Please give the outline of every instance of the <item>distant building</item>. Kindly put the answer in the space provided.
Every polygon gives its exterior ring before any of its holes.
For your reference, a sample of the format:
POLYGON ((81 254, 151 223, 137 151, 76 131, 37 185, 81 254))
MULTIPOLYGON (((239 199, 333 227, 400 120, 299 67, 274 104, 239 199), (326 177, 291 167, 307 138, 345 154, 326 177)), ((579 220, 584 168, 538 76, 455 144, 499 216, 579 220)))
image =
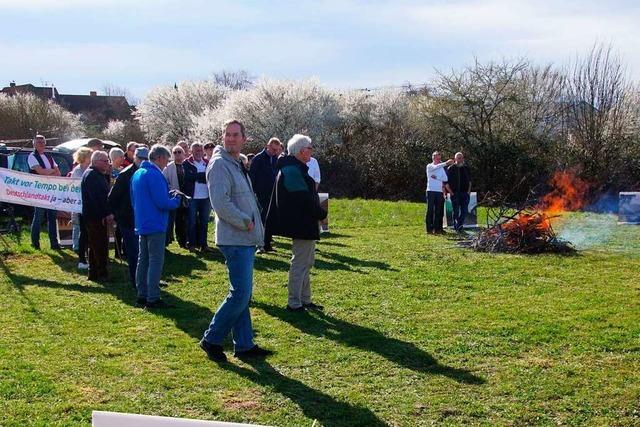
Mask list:
POLYGON ((25 94, 30 93, 44 99, 52 100, 57 98, 60 95, 55 87, 37 87, 31 84, 17 85, 13 81, 8 87, 4 87, 1 92, 11 96, 18 94, 25 94))
POLYGON ((83 121, 87 123, 105 125, 111 120, 132 120, 131 114, 132 108, 124 96, 98 96, 96 91, 92 91, 87 95, 81 95, 59 94, 55 87, 37 87, 31 84, 17 85, 13 81, 8 87, 4 87, 0 92, 4 93, 10 96, 17 94, 23 94, 30 93, 43 99, 54 101, 72 113, 81 115, 83 121))

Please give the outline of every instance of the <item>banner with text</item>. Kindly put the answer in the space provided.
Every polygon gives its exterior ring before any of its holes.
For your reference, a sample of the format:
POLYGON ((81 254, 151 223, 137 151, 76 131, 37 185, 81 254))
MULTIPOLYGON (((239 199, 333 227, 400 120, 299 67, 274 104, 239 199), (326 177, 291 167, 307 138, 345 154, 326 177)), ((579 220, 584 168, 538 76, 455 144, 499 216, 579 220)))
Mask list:
POLYGON ((78 213, 82 213, 82 200, 80 187, 81 179, 52 176, 52 177, 21 172, 0 168, 0 201, 10 203, 78 213))

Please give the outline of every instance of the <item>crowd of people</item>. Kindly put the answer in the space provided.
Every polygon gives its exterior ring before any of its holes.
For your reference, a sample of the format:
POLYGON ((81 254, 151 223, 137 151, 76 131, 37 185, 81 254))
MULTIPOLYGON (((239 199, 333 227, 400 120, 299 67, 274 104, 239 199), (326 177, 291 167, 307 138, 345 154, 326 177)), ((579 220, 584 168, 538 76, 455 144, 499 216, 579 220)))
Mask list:
MULTIPOLYGON (((271 138, 259 154, 246 156, 241 153, 247 140, 244 125, 235 119, 224 124, 221 144, 178 141, 172 149, 158 143, 151 147, 130 141, 125 151, 116 147, 108 153, 103 151, 99 140, 75 151, 72 177, 81 178, 82 213, 73 216, 73 247, 79 257, 78 268, 88 270, 88 279, 97 281, 108 280, 108 250, 110 230, 114 230, 116 250, 128 265, 129 279, 137 293, 136 305, 149 310, 172 307, 161 298, 160 284, 166 248, 175 239, 180 246, 191 251, 209 252, 207 241, 211 209, 215 212, 215 243, 225 259, 229 280, 229 292, 213 317, 199 344, 211 360, 220 362, 227 360, 222 345, 225 337, 232 333, 236 357, 264 357, 272 352, 255 345, 249 307, 253 285, 253 267, 256 253, 274 251, 273 236, 292 238, 292 255, 288 278, 287 311, 324 310, 312 299, 310 272, 314 263, 316 242, 320 239, 319 223, 328 214, 320 205, 318 193, 320 173, 317 161, 312 157, 313 147, 311 137, 299 134, 293 135, 285 145, 277 138, 271 138)), ((427 203, 426 226, 428 233, 441 233, 445 195, 451 195, 454 212, 454 229, 462 230, 468 207, 471 180, 462 152, 442 163, 440 152, 433 152, 432 162, 427 167, 427 203)), ((53 159, 43 151, 47 141, 41 135, 34 138, 34 151, 28 159, 31 172, 46 175, 60 175, 59 170, 53 159)), ((32 245, 39 249, 39 227, 45 214, 48 219, 51 247, 57 250, 55 211, 36 208, 32 228, 32 245)))
MULTIPOLYGON (((207 241, 211 209, 215 212, 215 243, 225 259, 229 277, 229 293, 216 312, 199 345, 211 360, 227 360, 222 348, 223 339, 232 332, 236 357, 263 357, 271 352, 254 344, 249 307, 253 284, 253 266, 256 253, 274 251, 273 235, 292 238, 292 253, 286 309, 295 312, 324 309, 311 299, 310 270, 314 263, 315 245, 319 238, 319 222, 328 214, 321 208, 317 191, 320 178, 317 162, 312 157, 312 140, 305 135, 294 135, 285 146, 278 138, 271 138, 259 154, 246 156, 241 153, 247 140, 244 125, 233 119, 225 124, 221 144, 179 141, 171 149, 160 144, 151 147, 133 142, 128 143, 125 151, 115 147, 107 153, 97 139, 74 153, 75 166, 69 176, 81 179, 82 213, 73 215, 73 248, 79 255, 78 269, 87 269, 89 280, 109 281, 108 260, 109 235, 114 234, 117 250, 128 265, 129 279, 137 293, 136 304, 149 310, 172 307, 161 298, 160 284, 166 247, 175 239, 180 246, 191 251, 210 252, 207 241)), ((39 135, 34 140, 34 152, 29 159, 31 172, 46 175, 60 175, 54 160, 43 151, 47 141, 39 135)), ((32 227, 32 245, 39 249, 39 227, 45 214, 49 219, 49 234, 52 248, 58 249, 55 211, 37 208, 32 227)))

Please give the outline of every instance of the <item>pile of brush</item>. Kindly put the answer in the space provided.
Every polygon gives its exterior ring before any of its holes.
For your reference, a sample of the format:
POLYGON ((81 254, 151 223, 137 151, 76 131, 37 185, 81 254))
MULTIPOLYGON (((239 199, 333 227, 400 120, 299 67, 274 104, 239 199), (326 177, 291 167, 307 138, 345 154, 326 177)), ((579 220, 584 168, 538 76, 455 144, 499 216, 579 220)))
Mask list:
POLYGON ((575 251, 574 247, 569 243, 558 238, 551 225, 551 217, 540 211, 529 211, 523 209, 509 215, 502 215, 494 221, 492 225, 482 230, 475 236, 469 240, 464 241, 459 244, 478 251, 500 253, 537 254, 542 253, 570 253, 575 251))

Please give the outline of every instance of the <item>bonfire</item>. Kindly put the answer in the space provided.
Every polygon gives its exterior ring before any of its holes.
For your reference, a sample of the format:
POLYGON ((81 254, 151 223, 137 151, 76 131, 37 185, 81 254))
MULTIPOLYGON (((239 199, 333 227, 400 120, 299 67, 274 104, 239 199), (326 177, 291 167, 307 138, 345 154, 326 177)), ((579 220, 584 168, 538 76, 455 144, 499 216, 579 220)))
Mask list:
POLYGON ((562 213, 581 209, 584 205, 589 188, 588 184, 568 172, 557 172, 550 183, 554 189, 542 198, 542 200, 531 208, 515 208, 503 206, 488 212, 488 227, 480 231, 476 236, 469 240, 461 242, 462 245, 479 251, 488 252, 521 253, 526 254, 551 253, 570 253, 576 251, 571 243, 558 238, 552 226, 552 219, 561 217, 562 213))

